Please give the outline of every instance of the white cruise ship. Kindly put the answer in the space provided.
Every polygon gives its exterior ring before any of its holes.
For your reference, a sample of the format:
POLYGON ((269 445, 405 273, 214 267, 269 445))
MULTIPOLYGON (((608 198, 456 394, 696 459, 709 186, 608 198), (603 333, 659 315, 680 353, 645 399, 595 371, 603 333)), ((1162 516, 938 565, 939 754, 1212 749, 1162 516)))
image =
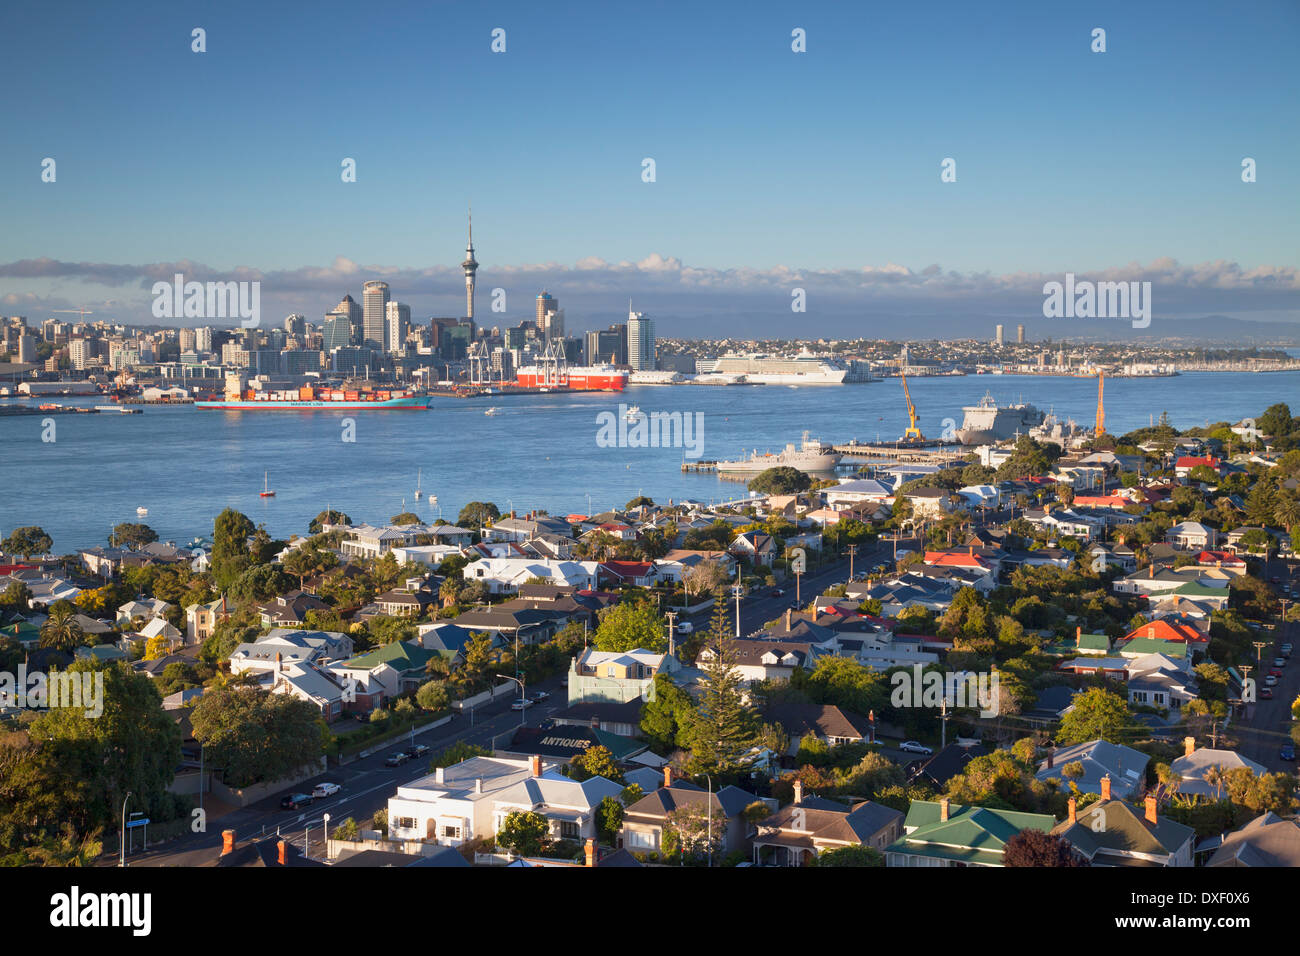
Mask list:
POLYGON ((722 374, 743 375, 746 382, 758 384, 798 385, 838 385, 844 382, 849 371, 835 359, 817 356, 805 352, 793 357, 785 357, 759 353, 743 355, 728 354, 716 359, 697 360, 697 370, 700 375, 722 374))

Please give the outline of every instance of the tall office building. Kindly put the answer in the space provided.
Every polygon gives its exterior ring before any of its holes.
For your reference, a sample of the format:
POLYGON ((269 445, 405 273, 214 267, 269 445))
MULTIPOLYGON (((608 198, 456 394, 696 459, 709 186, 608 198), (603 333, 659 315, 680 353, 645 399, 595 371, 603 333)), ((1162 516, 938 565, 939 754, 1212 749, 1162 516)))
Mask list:
POLYGON ((1025 340, 1025 328, 1023 324, 1019 324, 1017 327, 1017 345, 1023 345, 1025 340))
POLYGON ((385 329, 387 306, 390 298, 389 287, 386 282, 375 280, 364 282, 363 291, 363 317, 362 344, 373 349, 382 351, 386 350, 385 329))
POLYGON ((475 279, 478 264, 474 256, 474 249, 472 243, 472 206, 469 211, 468 224, 468 236, 466 258, 461 264, 464 273, 466 286, 466 301, 467 317, 472 321, 474 317, 475 279))
POLYGON ((656 366, 656 347, 653 321, 642 313, 629 311, 627 327, 628 349, 628 364, 633 371, 653 370, 656 366))
POLYGON ((322 347, 326 352, 330 352, 337 348, 344 348, 353 344, 353 328, 350 318, 346 314, 330 313, 326 315, 324 327, 322 347))
POLYGON ((404 348, 407 336, 410 330, 410 306, 399 302, 388 302, 386 309, 388 351, 396 352, 404 348))
POLYGON ((620 365, 627 365, 626 325, 611 325, 608 330, 590 330, 584 334, 584 358, 588 365, 605 363, 620 365))
POLYGON ((24 333, 18 337, 17 361, 22 364, 36 363, 37 358, 37 342, 35 337, 24 333))
POLYGON ((1004 326, 998 323, 995 327, 995 340, 997 347, 1001 348, 1004 344, 1004 326))
POLYGON ((195 329, 195 339, 194 348, 199 352, 211 352, 213 349, 213 342, 212 329, 209 327, 200 327, 195 329))
POLYGON ((289 314, 285 319, 283 327, 285 332, 289 335, 301 337, 305 335, 306 329, 306 318, 303 314, 289 314))
POLYGON ((536 299, 536 315, 535 320, 537 328, 543 341, 548 341, 554 338, 559 338, 564 336, 562 314, 559 309, 557 300, 544 290, 536 299))

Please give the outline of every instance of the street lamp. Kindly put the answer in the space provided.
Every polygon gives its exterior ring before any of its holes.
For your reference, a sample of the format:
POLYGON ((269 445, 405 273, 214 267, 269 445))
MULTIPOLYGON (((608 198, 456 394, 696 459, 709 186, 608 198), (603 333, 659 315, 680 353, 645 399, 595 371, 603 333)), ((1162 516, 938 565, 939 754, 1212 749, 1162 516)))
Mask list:
POLYGON ((329 859, 328 848, 328 823, 330 822, 331 816, 327 811, 323 816, 325 857, 327 863, 329 859))
POLYGON ((501 678, 512 681, 520 685, 521 716, 521 727, 526 725, 526 718, 527 702, 525 685, 524 680, 506 675, 496 675, 501 678))
POLYGON ((132 792, 128 791, 124 798, 122 812, 122 822, 120 842, 120 861, 119 866, 125 869, 126 865, 125 843, 126 835, 126 807, 132 792))

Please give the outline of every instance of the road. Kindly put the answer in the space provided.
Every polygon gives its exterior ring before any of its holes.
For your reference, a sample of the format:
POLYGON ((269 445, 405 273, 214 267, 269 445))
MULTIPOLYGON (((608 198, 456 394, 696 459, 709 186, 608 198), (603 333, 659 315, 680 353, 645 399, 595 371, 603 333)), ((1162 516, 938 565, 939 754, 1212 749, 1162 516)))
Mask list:
MULTIPOLYGON (((1296 772, 1296 763, 1282 760, 1279 755, 1282 745, 1292 742, 1289 729, 1293 726, 1291 704, 1300 694, 1300 658, 1293 657, 1283 668, 1283 675, 1272 689, 1272 700, 1257 699, 1256 703, 1247 705, 1244 716, 1233 725, 1230 732, 1240 740, 1239 753, 1274 771, 1296 772)), ((1256 682, 1257 692, 1265 687, 1264 676, 1271 667, 1281 644, 1289 642, 1295 646, 1300 635, 1300 624, 1277 622, 1273 631, 1262 631, 1258 639, 1269 641, 1250 675, 1256 682)), ((1300 591, 1300 561, 1275 558, 1266 563, 1264 574, 1276 592, 1288 586, 1295 592, 1300 591)), ((1296 602, 1287 598, 1287 606, 1293 606, 1296 602)))

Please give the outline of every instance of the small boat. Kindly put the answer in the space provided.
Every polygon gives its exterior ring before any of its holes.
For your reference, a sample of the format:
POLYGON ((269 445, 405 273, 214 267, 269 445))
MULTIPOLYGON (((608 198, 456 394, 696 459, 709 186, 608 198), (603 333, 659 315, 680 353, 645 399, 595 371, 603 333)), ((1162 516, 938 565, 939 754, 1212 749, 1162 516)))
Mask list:
POLYGON ((625 419, 628 423, 635 423, 644 415, 638 405, 633 405, 626 410, 625 419))
POLYGON ((258 496, 265 498, 270 497, 274 497, 276 493, 275 491, 269 489, 268 473, 264 473, 264 490, 258 496))
POLYGON ((484 414, 490 416, 495 416, 500 413, 500 408, 494 406, 489 408, 485 410, 484 414))
POLYGON ((148 514, 148 509, 144 507, 137 507, 136 512, 138 516, 144 516, 148 514))
POLYGON ((414 493, 415 500, 419 500, 423 497, 423 493, 421 489, 422 469, 417 469, 417 487, 414 493))

